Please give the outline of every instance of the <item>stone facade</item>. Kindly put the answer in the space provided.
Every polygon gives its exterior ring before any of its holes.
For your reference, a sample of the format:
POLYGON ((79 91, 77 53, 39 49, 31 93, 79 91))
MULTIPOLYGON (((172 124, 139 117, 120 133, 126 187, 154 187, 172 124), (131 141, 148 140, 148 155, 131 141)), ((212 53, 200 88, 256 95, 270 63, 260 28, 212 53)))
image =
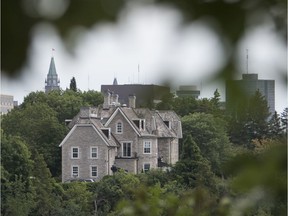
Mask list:
POLYGON ((69 126, 72 128, 60 145, 62 148, 62 181, 65 182, 75 178, 100 180, 103 176, 113 174, 111 167, 114 166, 135 174, 158 168, 159 166, 159 159, 166 166, 174 164, 178 161, 179 155, 179 146, 178 141, 182 136, 181 122, 178 116, 172 111, 156 111, 145 108, 117 107, 114 102, 112 106, 106 106, 95 108, 82 108, 78 115, 74 117, 69 126), (97 149, 97 158, 91 158, 92 148, 97 149), (76 156, 77 149, 80 157, 73 159, 73 150, 76 156), (95 169, 97 169, 97 176, 95 176, 95 169))
POLYGON ((14 107, 16 104, 16 106, 18 105, 17 101, 14 101, 13 98, 15 98, 11 95, 7 95, 1 94, 0 97, 1 97, 0 102, 0 113, 1 115, 6 114, 11 111, 14 107))

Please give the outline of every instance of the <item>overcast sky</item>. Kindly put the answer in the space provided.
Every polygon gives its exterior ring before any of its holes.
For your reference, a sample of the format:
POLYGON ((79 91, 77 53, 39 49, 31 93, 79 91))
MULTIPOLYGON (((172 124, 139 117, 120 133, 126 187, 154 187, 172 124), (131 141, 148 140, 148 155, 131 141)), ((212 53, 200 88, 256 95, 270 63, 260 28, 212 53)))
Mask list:
MULTIPOLYGON (((44 91, 45 83, 52 55, 54 58, 57 72, 60 79, 60 85, 63 90, 69 87, 70 81, 73 76, 76 78, 77 86, 82 91, 92 90, 100 91, 101 84, 112 84, 114 77, 118 79, 118 84, 129 84, 133 83, 150 84, 160 84, 168 79, 173 81, 172 85, 176 87, 180 85, 197 85, 201 92, 201 97, 212 97, 214 92, 217 87, 224 101, 225 97, 225 88, 223 83, 217 81, 208 85, 205 81, 221 68, 225 62, 226 57, 217 34, 198 21, 185 26, 181 25, 181 15, 176 11, 168 8, 150 7, 135 8, 123 11, 117 23, 99 23, 93 28, 88 30, 83 28, 76 29, 67 43, 76 43, 73 57, 67 52, 55 29, 49 23, 42 23, 35 27, 33 34, 33 43, 30 49, 29 61, 23 71, 22 76, 12 81, 2 74, 1 94, 13 95, 15 100, 21 103, 26 95, 33 91, 44 91), (55 52, 51 53, 54 48, 55 52)), ((274 79, 276 83, 276 110, 281 113, 287 105, 287 86, 277 71, 286 71, 286 47, 273 31, 273 25, 268 22, 267 25, 248 30, 245 36, 237 47, 239 64, 238 65, 239 79, 242 73, 246 73, 246 49, 249 49, 249 73, 258 73, 259 79, 274 79)))

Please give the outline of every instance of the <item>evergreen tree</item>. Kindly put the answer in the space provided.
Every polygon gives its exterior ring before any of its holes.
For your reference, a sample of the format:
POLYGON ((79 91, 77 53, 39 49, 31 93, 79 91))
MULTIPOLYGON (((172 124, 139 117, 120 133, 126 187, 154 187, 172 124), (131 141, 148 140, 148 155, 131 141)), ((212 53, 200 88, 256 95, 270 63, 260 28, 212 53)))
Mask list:
POLYGON ((280 138, 283 134, 283 130, 281 126, 281 119, 278 113, 275 111, 268 123, 269 131, 268 129, 268 134, 269 138, 275 139, 276 138, 280 138))
POLYGON ((212 104, 216 107, 219 107, 220 105, 220 94, 217 88, 214 92, 214 95, 211 99, 212 104))
POLYGON ((183 146, 181 156, 181 160, 189 159, 191 160, 195 160, 197 161, 201 159, 202 158, 201 155, 199 147, 197 145, 193 139, 191 135, 192 134, 189 134, 183 143, 183 146))
POLYGON ((229 130, 231 141, 234 143, 243 145, 247 147, 252 147, 251 143, 254 138, 261 142, 261 140, 266 138, 268 133, 268 118, 270 114, 268 105, 266 100, 264 96, 263 97, 258 89, 254 95, 250 97, 245 101, 241 104, 239 106, 236 112, 236 115, 232 116, 230 123, 229 130))
POLYGON ((287 133, 288 127, 287 123, 288 121, 288 108, 285 108, 283 112, 282 111, 281 116, 282 130, 284 131, 285 135, 285 137, 287 137, 287 133))
POLYGON ((75 91, 73 92, 77 92, 77 86, 75 77, 72 77, 71 81, 70 79, 70 90, 75 91))
POLYGON ((172 170, 172 175, 174 174, 177 180, 182 184, 192 188, 197 187, 206 187, 214 191, 215 189, 215 184, 214 175, 212 171, 211 172, 211 167, 209 161, 202 156, 199 148, 196 143, 193 139, 191 135, 188 135, 184 142, 183 146, 184 145, 181 156, 181 160, 176 163, 172 170))
POLYGON ((226 122, 222 118, 216 117, 211 114, 199 113, 195 113, 182 117, 182 122, 183 134, 187 136, 191 135, 194 141, 200 149, 202 156, 210 162, 213 172, 217 175, 222 176, 222 164, 227 161, 231 154, 231 144, 227 135, 226 128, 226 122))

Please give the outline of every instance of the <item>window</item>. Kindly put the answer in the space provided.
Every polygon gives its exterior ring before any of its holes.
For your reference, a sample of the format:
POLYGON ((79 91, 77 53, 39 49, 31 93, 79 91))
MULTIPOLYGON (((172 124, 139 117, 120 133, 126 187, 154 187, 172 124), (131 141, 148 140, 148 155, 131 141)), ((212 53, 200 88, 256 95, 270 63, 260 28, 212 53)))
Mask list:
POLYGON ((77 147, 72 147, 71 152, 72 150, 71 154, 71 158, 74 159, 78 159, 79 157, 79 148, 77 147))
POLYGON ((103 128, 101 129, 102 131, 109 140, 110 138, 110 128, 103 128))
POLYGON ((98 157, 98 147, 91 147, 90 150, 90 158, 93 159, 97 159, 98 157))
POLYGON ((143 171, 146 172, 148 172, 150 169, 150 164, 148 163, 144 163, 143 167, 143 171))
POLYGON ((144 143, 143 147, 144 151, 143 150, 144 154, 150 154, 151 152, 151 141, 144 141, 144 143))
POLYGON ((72 177, 77 178, 75 177, 79 177, 79 167, 77 166, 72 166, 72 177))
POLYGON ((145 119, 140 119, 136 120, 133 120, 134 124, 141 130, 145 130, 145 119))
POLYGON ((141 119, 140 121, 141 129, 144 130, 145 130, 145 119, 141 119))
POLYGON ((122 145, 122 156, 125 157, 131 157, 131 142, 123 142, 122 145))
POLYGON ((97 166, 90 166, 91 176, 92 177, 97 177, 98 173, 98 171, 97 166))
POLYGON ((171 129, 170 121, 164 121, 165 125, 170 129, 171 129))
POLYGON ((118 134, 122 134, 123 132, 123 126, 122 122, 117 122, 116 125, 116 133, 118 134))

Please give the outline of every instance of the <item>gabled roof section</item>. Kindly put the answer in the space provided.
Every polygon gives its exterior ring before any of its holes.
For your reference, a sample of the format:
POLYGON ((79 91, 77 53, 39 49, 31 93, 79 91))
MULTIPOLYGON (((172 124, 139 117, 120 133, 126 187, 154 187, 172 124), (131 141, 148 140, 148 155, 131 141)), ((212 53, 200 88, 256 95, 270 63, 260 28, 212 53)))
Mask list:
POLYGON ((54 57, 52 57, 50 63, 49 71, 48 72, 48 76, 57 75, 56 70, 54 59, 54 57))
POLYGON ((159 137, 177 137, 177 135, 174 131, 169 128, 168 127, 164 122, 164 121, 159 113, 159 111, 155 111, 154 115, 156 127, 156 132, 159 137))
MULTIPOLYGON (((104 126, 107 127, 115 117, 118 113, 120 113, 133 129, 137 134, 137 135, 141 136, 141 134, 137 127, 135 125, 132 121, 133 120, 129 118, 122 109, 121 107, 117 107, 113 114, 110 117, 107 121, 104 126)), ((124 109, 129 109, 133 112, 134 111, 130 108, 126 108, 124 109)))
POLYGON ((73 133, 76 129, 78 127, 92 127, 95 131, 102 139, 106 145, 112 147, 116 147, 117 145, 114 140, 110 139, 107 138, 103 132, 98 128, 101 127, 101 123, 97 122, 97 120, 95 119, 89 120, 91 119, 84 119, 80 122, 76 123, 67 135, 60 144, 59 147, 61 147, 68 139, 73 133))
POLYGON ((181 121, 178 115, 172 110, 160 110, 162 111, 157 111, 157 112, 163 121, 169 121, 171 124, 171 130, 176 134, 177 138, 182 138, 182 126, 181 121))

